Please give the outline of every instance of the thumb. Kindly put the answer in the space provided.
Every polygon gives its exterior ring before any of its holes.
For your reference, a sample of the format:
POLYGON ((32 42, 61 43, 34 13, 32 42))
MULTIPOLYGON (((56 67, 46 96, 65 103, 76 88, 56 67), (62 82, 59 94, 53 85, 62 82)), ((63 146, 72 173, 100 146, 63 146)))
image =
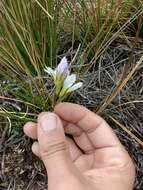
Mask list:
POLYGON ((52 113, 48 113, 44 112, 45 113, 40 114, 38 120, 38 137, 40 152, 40 154, 45 166, 48 173, 48 178, 54 179, 55 181, 56 176, 61 178, 63 176, 67 175, 73 171, 75 167, 74 167, 69 155, 67 147, 66 140, 62 123, 60 119, 56 114, 52 113))

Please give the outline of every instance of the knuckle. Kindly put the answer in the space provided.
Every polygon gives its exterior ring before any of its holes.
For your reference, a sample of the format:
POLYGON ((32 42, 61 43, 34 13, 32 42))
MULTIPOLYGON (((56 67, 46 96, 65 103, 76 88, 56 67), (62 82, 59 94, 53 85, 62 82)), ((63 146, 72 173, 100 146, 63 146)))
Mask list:
POLYGON ((47 159, 54 156, 58 154, 60 154, 60 152, 63 152, 67 150, 67 147, 65 141, 63 141, 59 142, 49 143, 45 148, 44 147, 41 153, 41 157, 44 159, 47 159))

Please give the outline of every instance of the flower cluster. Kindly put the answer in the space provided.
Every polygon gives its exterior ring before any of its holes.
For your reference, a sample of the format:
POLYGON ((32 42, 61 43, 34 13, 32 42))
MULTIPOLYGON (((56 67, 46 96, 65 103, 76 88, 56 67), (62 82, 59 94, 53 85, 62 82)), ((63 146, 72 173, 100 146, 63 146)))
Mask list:
POLYGON ((70 74, 68 62, 66 58, 67 57, 64 57, 56 68, 56 69, 53 70, 52 68, 48 67, 45 68, 45 72, 49 74, 49 75, 53 77, 54 82, 56 90, 56 95, 61 99, 63 99, 65 96, 66 95, 82 87, 82 82, 80 82, 76 83, 76 74, 70 74))

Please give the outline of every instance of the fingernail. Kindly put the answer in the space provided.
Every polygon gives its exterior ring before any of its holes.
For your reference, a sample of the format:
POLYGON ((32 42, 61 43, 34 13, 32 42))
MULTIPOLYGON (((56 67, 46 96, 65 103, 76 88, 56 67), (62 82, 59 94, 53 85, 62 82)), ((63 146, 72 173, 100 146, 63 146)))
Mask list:
POLYGON ((41 119, 40 124, 42 128, 44 132, 45 130, 45 132, 55 130, 57 126, 57 118, 55 114, 49 113, 51 114, 46 114, 42 117, 41 117, 40 121, 41 119))

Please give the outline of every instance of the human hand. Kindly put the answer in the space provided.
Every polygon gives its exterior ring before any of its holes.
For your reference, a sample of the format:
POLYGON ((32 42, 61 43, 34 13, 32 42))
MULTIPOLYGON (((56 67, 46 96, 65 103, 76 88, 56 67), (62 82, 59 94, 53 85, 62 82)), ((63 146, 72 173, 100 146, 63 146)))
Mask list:
POLYGON ((44 112, 39 115, 37 123, 28 122, 24 127, 24 131, 26 135, 38 141, 33 143, 32 148, 33 153, 40 157, 43 161, 48 174, 48 190, 112 190, 132 190, 135 176, 135 170, 131 159, 112 130, 102 118, 85 108, 76 104, 66 103, 60 103, 55 108, 54 113, 44 112), (72 138, 65 136, 65 133, 70 135, 72 138))

